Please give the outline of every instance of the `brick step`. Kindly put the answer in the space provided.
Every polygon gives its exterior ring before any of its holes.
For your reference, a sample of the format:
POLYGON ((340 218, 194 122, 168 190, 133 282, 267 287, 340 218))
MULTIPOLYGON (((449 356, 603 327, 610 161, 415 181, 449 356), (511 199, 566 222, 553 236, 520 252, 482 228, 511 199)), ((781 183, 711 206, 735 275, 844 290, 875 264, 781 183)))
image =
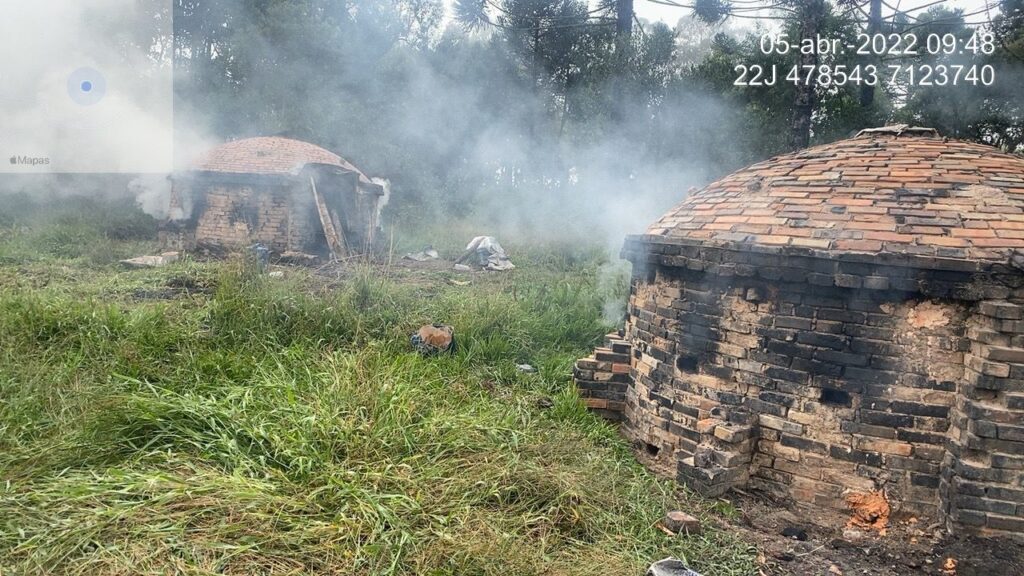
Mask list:
POLYGON ((609 349, 614 353, 629 355, 631 352, 632 346, 622 337, 616 332, 606 334, 604 342, 604 348, 609 349))
POLYGON ((606 334, 604 346, 596 348, 590 356, 577 360, 574 366, 573 378, 580 395, 586 407, 594 413, 604 418, 615 421, 622 421, 625 405, 625 396, 627 388, 632 381, 630 364, 632 347, 616 333, 606 334))
POLYGON ((611 349, 601 348, 595 349, 594 357, 600 361, 606 361, 616 363, 621 363, 628 364, 630 361, 630 357, 628 353, 614 353, 611 349))

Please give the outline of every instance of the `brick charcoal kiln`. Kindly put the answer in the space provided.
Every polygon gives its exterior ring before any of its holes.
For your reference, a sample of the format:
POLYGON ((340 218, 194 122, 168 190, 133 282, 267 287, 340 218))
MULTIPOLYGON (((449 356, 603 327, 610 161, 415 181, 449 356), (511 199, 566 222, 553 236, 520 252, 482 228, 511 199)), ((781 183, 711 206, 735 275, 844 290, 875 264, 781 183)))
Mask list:
POLYGON ((380 208, 386 201, 387 189, 380 181, 372 180, 343 158, 314 144, 281 137, 255 137, 228 142, 208 152, 192 169, 172 175, 171 218, 162 226, 161 235, 165 246, 188 250, 196 248, 232 249, 260 243, 276 254, 295 252, 341 256, 369 251, 378 238, 380 208))
POLYGON ((1024 536, 1024 256, 1024 160, 987 146, 945 139, 929 128, 892 127, 862 131, 857 137, 775 158, 740 170, 690 195, 641 235, 627 237, 622 255, 634 264, 626 328, 576 366, 575 379, 588 407, 620 423, 642 463, 707 495, 720 495, 732 487, 756 490, 804 504, 843 509, 856 498, 882 495, 895 513, 941 520, 952 532, 1024 536))

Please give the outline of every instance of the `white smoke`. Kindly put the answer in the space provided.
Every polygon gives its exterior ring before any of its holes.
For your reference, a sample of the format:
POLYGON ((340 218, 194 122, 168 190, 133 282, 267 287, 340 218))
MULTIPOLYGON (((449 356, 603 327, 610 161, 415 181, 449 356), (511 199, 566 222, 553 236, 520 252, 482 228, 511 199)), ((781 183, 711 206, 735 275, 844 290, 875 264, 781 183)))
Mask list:
POLYGON ((391 182, 387 178, 375 177, 370 180, 383 188, 384 194, 379 198, 376 210, 375 219, 379 226, 382 221, 381 218, 383 210, 390 201, 391 195, 391 182))

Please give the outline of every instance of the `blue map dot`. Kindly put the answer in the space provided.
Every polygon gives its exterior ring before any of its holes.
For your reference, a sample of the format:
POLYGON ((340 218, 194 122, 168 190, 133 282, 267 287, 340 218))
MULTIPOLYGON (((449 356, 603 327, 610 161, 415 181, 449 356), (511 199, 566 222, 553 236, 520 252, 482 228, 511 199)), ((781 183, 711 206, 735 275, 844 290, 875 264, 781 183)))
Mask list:
POLYGON ((82 106, 91 106, 100 102, 106 94, 107 88, 107 81, 100 72, 91 68, 80 68, 70 75, 67 82, 67 91, 72 101, 82 106))

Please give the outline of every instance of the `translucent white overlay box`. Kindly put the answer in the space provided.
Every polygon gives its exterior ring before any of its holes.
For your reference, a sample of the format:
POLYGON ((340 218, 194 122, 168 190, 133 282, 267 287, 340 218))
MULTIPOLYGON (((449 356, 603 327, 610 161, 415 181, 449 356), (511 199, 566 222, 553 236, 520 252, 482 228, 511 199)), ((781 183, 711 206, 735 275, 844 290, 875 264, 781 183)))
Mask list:
POLYGON ((173 49, 172 0, 0 0, 0 173, 167 173, 173 166, 173 49))

